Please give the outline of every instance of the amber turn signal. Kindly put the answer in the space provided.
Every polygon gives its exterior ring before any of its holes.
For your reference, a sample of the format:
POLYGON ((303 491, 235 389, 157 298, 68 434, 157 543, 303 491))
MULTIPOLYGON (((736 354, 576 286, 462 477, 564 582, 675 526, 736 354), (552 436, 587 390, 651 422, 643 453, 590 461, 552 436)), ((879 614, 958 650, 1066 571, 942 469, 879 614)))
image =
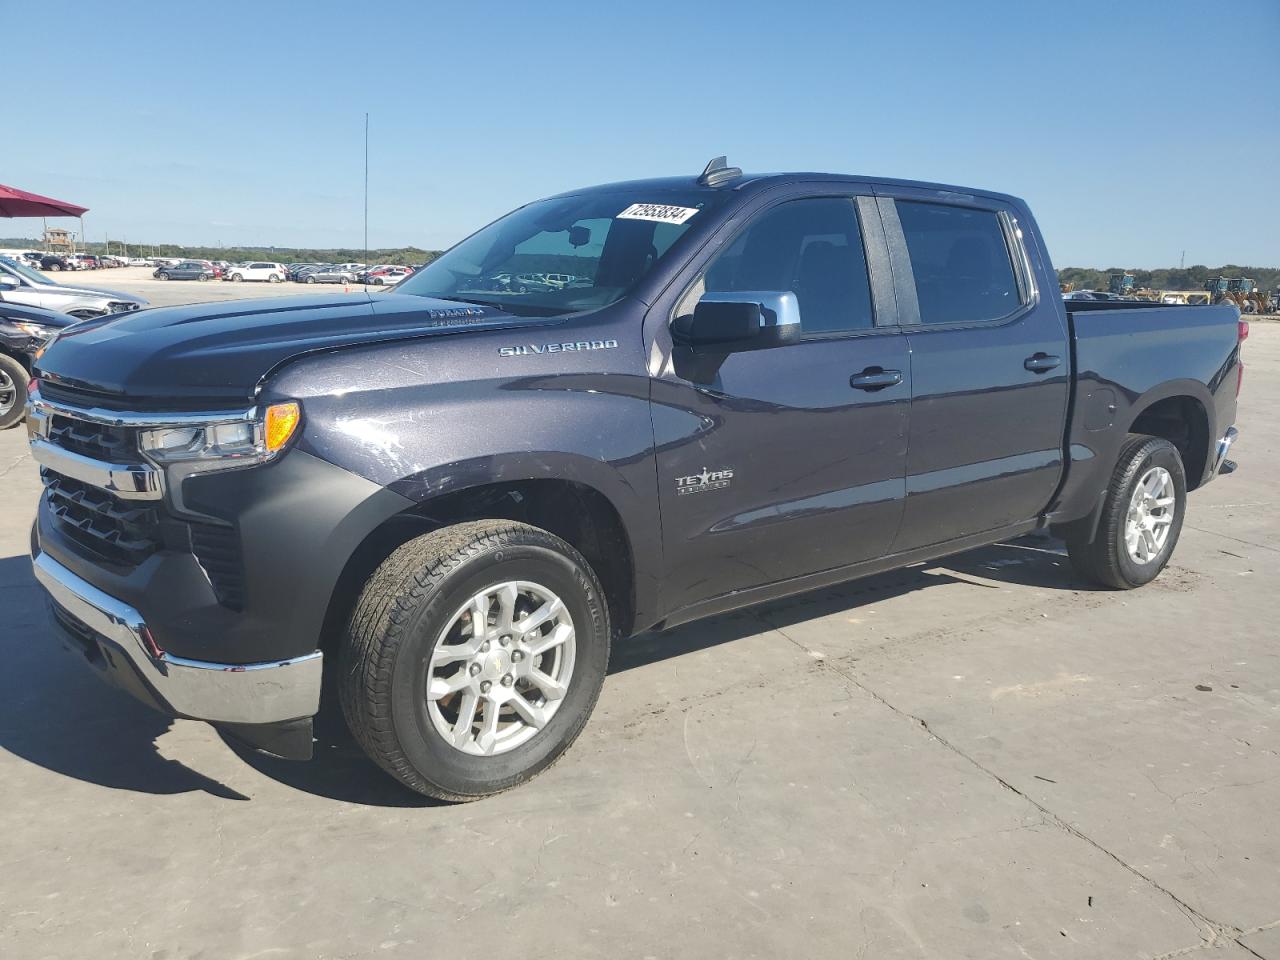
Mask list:
POLYGON ((281 449, 293 435, 300 421, 300 408, 297 402, 287 402, 273 405, 267 408, 265 416, 265 444, 268 452, 273 453, 281 449))

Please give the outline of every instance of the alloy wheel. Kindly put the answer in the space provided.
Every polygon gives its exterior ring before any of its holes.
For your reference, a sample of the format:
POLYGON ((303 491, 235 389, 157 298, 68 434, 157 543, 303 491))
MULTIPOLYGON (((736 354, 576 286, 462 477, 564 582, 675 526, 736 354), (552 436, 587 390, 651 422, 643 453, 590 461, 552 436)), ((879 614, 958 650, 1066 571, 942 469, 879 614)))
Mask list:
POLYGON ((546 727, 562 703, 572 680, 576 651, 575 628, 564 602, 547 587, 527 581, 510 581, 485 588, 457 610, 439 636, 429 662, 425 694, 427 711, 435 729, 447 743, 467 754, 486 756, 506 753, 526 743, 546 727))

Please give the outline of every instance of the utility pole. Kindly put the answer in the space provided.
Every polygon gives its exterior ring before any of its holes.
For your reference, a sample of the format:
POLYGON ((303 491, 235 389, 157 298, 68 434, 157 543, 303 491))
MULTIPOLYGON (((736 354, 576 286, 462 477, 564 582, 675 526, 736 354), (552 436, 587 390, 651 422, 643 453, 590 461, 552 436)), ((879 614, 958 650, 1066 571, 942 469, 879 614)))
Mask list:
POLYGON ((1180 269, 1185 269, 1185 250, 1183 250, 1181 254, 1180 263, 1180 269))

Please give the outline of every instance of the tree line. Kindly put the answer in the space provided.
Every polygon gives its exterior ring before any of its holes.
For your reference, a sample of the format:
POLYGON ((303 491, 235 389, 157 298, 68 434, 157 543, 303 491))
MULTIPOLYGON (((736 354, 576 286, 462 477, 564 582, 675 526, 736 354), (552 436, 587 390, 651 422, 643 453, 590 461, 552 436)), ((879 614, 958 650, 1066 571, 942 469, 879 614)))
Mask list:
MULTIPOLYGON (((87 254, 139 257, 158 257, 237 262, 259 260, 288 263, 301 262, 335 263, 352 262, 418 266, 434 260, 442 252, 425 250, 415 247, 364 249, 340 248, 308 248, 249 246, 220 247, 130 243, 126 246, 122 241, 109 240, 78 245, 78 250, 87 254)), ((41 241, 31 238, 0 238, 0 247, 37 250, 41 249, 41 241)))
POLYGON ((1093 268, 1069 267, 1058 270, 1059 282, 1072 283, 1077 290, 1108 290, 1110 274, 1126 273, 1134 275, 1136 287, 1160 290, 1202 290, 1206 280, 1214 277, 1247 278, 1253 279, 1261 290, 1269 292, 1280 289, 1280 268, 1271 268, 1230 264, 1216 267, 1197 265, 1180 268, 1163 268, 1152 270, 1129 269, 1114 267, 1101 270, 1093 268))

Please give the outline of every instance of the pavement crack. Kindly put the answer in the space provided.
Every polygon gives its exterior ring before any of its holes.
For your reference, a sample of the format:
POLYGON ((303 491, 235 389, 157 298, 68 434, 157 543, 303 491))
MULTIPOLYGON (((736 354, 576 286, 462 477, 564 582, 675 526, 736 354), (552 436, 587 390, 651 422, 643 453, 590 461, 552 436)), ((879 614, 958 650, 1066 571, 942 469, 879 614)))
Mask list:
POLYGON ((1223 538, 1238 543, 1256 548, 1280 553, 1280 548, 1232 536, 1221 532, 1192 525, 1184 522, 1184 526, 1202 533, 1223 538))
MULTIPOLYGON (((967 762, 1005 789, 1037 809, 1049 824, 1084 842, 1165 897, 1196 926, 1200 928, 1201 944, 1164 956, 1171 957, 1195 950, 1231 941, 1248 950, 1239 940, 1244 934, 1239 928, 1211 919, 1154 879, 1135 867, 1041 803, 1028 795, 954 743, 931 728, 928 721, 896 705, 834 661, 825 659, 826 666, 850 684, 894 713, 918 726, 942 746, 967 762)), ((811 656, 817 653, 770 621, 764 613, 755 612, 755 616, 768 628, 811 656)))
POLYGON ((31 459, 29 453, 24 453, 16 458, 0 471, 0 478, 4 478, 16 467, 23 462, 31 459))

